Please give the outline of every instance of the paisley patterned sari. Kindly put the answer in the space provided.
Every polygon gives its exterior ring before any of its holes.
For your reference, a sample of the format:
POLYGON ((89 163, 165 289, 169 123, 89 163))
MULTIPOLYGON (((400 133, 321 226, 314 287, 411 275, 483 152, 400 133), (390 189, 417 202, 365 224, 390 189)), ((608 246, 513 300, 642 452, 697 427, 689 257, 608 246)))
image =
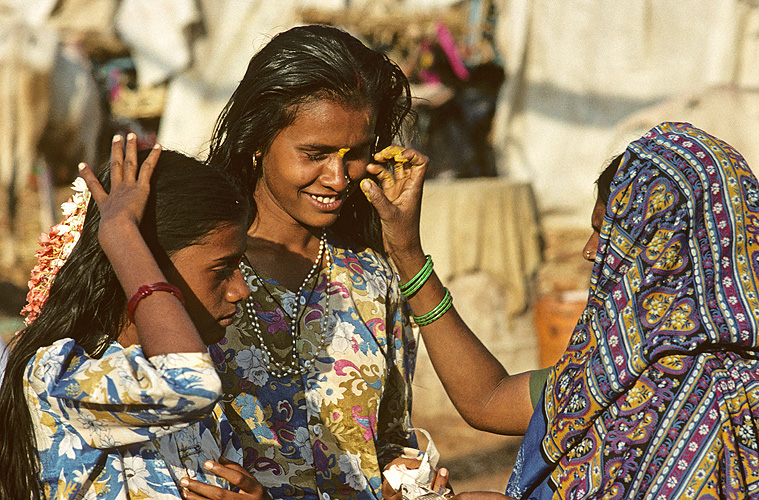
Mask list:
POLYGON ((570 346, 551 373, 521 448, 506 494, 521 498, 640 498, 663 499, 759 497, 759 455, 757 447, 757 425, 759 421, 759 290, 759 185, 741 155, 728 144, 686 123, 662 123, 628 146, 612 186, 592 276, 587 307, 574 330, 570 346))

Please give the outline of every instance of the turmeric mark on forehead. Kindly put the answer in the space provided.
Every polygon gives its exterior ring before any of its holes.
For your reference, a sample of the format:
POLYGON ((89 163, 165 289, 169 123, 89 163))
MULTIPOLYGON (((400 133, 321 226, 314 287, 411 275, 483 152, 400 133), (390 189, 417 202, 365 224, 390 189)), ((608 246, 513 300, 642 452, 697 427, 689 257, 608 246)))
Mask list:
POLYGON ((337 153, 340 159, 344 158, 345 155, 349 152, 351 148, 340 148, 337 153))

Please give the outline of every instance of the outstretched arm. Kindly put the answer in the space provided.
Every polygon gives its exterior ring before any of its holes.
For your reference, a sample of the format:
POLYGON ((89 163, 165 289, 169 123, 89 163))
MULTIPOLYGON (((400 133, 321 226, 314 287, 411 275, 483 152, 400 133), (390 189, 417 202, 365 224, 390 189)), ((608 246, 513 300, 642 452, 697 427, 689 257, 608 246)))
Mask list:
MULTIPOLYGON (((462 320, 452 306, 441 318, 420 328, 425 345, 435 370, 452 402, 465 420, 475 428, 501 434, 525 434, 533 409, 529 393, 529 372, 511 376, 462 320)), ((402 283, 408 283, 424 265, 426 258, 421 246, 419 228, 422 188, 428 159, 419 152, 391 145, 375 155, 376 164, 370 164, 368 171, 378 177, 381 187, 366 178, 361 184, 362 189, 381 217, 386 249, 398 268, 402 283), (382 165, 388 163, 393 165, 389 168, 382 165)), ((432 311, 443 299, 446 292, 434 270, 423 286, 408 300, 416 316, 432 311)))

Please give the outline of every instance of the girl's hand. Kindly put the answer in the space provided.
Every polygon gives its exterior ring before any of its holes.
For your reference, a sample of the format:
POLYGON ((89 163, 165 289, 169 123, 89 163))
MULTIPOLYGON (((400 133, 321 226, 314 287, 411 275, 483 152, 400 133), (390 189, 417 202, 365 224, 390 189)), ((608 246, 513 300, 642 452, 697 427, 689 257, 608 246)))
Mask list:
MULTIPOLYGON (((444 468, 437 470, 430 486, 431 490, 438 493, 443 494, 448 490, 448 470, 444 468)), ((395 490, 383 476, 383 481, 381 487, 382 496, 384 500, 402 500, 402 492, 395 490)), ((396 465, 401 465, 411 470, 419 468, 421 464, 420 460, 402 457, 399 457, 390 462, 386 468, 396 465)))
POLYGON ((377 210, 381 218, 385 249, 393 258, 403 258, 409 255, 422 254, 419 232, 421 201, 423 182, 428 163, 428 158, 415 150, 392 145, 375 154, 374 159, 378 162, 367 165, 368 172, 377 176, 381 184, 381 188, 370 179, 361 180, 361 189, 377 210), (388 165, 393 165, 391 171, 388 165))
POLYGON ((126 158, 122 144, 122 139, 119 135, 113 138, 110 163, 111 173, 110 177, 111 181, 110 193, 107 193, 89 167, 83 163, 79 165, 79 170, 100 210, 101 218, 99 229, 99 239, 104 246, 112 239, 117 242, 120 230, 128 225, 139 226, 150 191, 150 179, 160 153, 160 146, 156 145, 142 165, 138 174, 136 135, 129 133, 126 142, 126 158))
POLYGON ((182 493, 184 499, 191 500, 213 499, 218 500, 272 500, 263 486, 241 466, 221 456, 219 463, 209 460, 204 465, 208 471, 228 481, 232 485, 239 488, 240 492, 235 492, 187 478, 183 478, 179 483, 184 489, 182 493))

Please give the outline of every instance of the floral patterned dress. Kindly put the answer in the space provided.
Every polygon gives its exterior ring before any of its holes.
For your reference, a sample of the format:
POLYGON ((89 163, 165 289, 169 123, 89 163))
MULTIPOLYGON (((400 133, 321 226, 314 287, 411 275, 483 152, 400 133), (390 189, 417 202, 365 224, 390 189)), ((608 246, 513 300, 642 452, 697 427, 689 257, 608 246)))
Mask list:
POLYGON ((217 401, 221 392, 218 378, 208 353, 191 353, 160 355, 146 360, 139 345, 124 349, 114 342, 99 359, 92 358, 72 339, 63 339, 38 351, 28 365, 25 380, 25 392, 34 423, 41 469, 42 498, 59 499, 181 499, 178 486, 180 478, 189 477, 228 489, 228 483, 203 469, 203 461, 223 456, 240 463, 239 442, 217 401))
POLYGON ((358 252, 328 244, 333 265, 322 270, 304 287, 302 307, 295 308, 296 294, 241 264, 252 294, 222 341, 210 348, 222 379, 228 416, 243 443, 243 465, 266 487, 273 498, 332 498, 373 499, 381 497, 381 468, 408 447, 416 447, 416 439, 410 428, 411 393, 410 384, 416 352, 416 341, 408 319, 409 308, 401 300, 397 275, 385 260, 369 249, 358 252), (272 369, 270 365, 294 359, 291 323, 294 314, 298 314, 297 362, 300 369, 290 376, 272 369), (256 313, 258 325, 252 324, 251 309, 256 313))

